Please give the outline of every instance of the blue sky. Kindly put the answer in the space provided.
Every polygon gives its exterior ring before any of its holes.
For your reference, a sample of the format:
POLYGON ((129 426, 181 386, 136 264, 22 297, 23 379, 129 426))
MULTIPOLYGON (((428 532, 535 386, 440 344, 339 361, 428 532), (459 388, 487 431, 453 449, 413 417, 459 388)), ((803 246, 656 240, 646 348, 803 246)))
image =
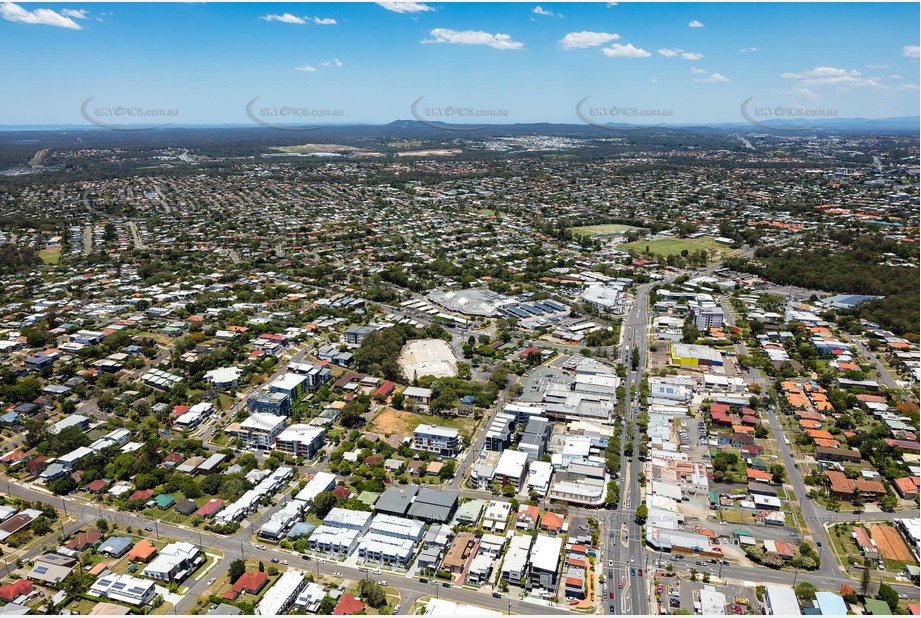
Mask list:
POLYGON ((434 120, 457 121, 439 108, 452 107, 493 116, 491 122, 582 122, 577 112, 600 121, 645 122, 608 108, 637 108, 666 116, 654 122, 740 122, 742 103, 751 98, 748 113, 757 106, 799 107, 817 114, 873 118, 918 114, 919 104, 918 3, 735 4, 731 3, 410 3, 148 4, 0 3, 0 79, 7 94, 0 102, 0 124, 85 123, 80 106, 91 97, 90 113, 105 117, 100 108, 119 106, 176 111, 172 122, 204 124, 251 123, 245 109, 252 99, 263 118, 275 118, 265 108, 284 106, 332 111, 330 122, 384 122, 412 118, 412 104, 420 99, 415 112, 434 120))

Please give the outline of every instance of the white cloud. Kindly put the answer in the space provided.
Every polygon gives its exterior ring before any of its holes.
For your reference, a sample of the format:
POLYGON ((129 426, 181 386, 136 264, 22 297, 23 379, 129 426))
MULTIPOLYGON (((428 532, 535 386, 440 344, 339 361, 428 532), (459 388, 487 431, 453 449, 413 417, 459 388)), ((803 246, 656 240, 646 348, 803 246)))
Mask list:
POLYGON ((867 68, 874 69, 888 69, 890 65, 884 64, 869 64, 868 63, 867 68))
POLYGON ((722 83, 731 81, 730 79, 718 73, 712 73, 709 77, 705 78, 694 78, 693 81, 703 83, 722 83))
POLYGON ((902 48, 904 56, 908 58, 918 59, 921 55, 921 46, 915 45, 907 45, 902 48))
POLYGON ((704 26, 705 25, 701 22, 697 20, 693 20, 689 22, 688 26, 692 28, 699 28, 704 26))
POLYGON ((320 64, 325 68, 338 67, 342 67, 343 63, 337 58, 331 61, 327 61, 320 64))
POLYGON ((276 21, 291 24, 305 24, 306 20, 289 13, 285 13, 281 15, 273 14, 269 14, 259 17, 259 19, 269 22, 276 21))
POLYGON ((308 65, 303 65, 295 68, 296 71, 307 72, 316 72, 317 69, 315 67, 308 65))
POLYGON ((908 83, 906 84, 901 84, 896 86, 896 90, 902 91, 915 90, 919 90, 919 84, 908 83))
POLYGON ((423 3, 413 2, 377 2, 378 5, 390 11, 398 13, 416 13, 434 11, 434 8, 423 3))
POLYGON ((819 99, 819 95, 807 88, 803 87, 796 87, 791 90, 791 94, 806 96, 814 100, 819 99))
POLYGON ((585 31, 568 33, 558 42, 563 50, 592 47, 602 45, 614 40, 618 40, 620 35, 613 33, 585 31))
POLYGON ((739 51, 743 53, 753 52, 757 52, 760 51, 760 48, 754 47, 744 47, 746 48, 741 48, 739 51))
POLYGON ((61 10, 61 14, 67 17, 78 19, 88 19, 88 11, 83 9, 76 10, 74 9, 65 9, 67 8, 61 10))
POLYGON ((781 78, 792 79, 799 79, 802 86, 836 86, 868 87, 877 88, 881 86, 878 78, 872 77, 862 77, 859 71, 833 67, 817 67, 811 70, 800 73, 787 72, 781 74, 781 78))
POLYGON ((53 26, 76 30, 82 30, 82 27, 69 17, 58 13, 53 10, 41 8, 31 11, 27 10, 16 4, 11 2, 5 2, 0 5, 0 17, 9 21, 27 24, 33 24, 53 26))
POLYGON ((459 31, 443 28, 437 28, 430 31, 431 39, 423 39, 422 43, 439 43, 484 45, 503 50, 524 48, 524 43, 512 40, 509 34, 498 33, 494 34, 482 31, 475 31, 471 30, 459 31))
POLYGON ((546 16, 558 16, 553 11, 543 9, 539 4, 532 9, 532 13, 539 15, 546 16))
POLYGON ((606 5, 607 8, 610 8, 618 5, 618 2, 607 2, 606 5))
POLYGON ((643 49, 635 47, 630 43, 623 45, 616 43, 610 47, 601 49, 602 53, 609 57, 626 58, 643 58, 651 56, 649 52, 643 49))
POLYGON ((682 49, 678 48, 662 48, 656 51, 661 55, 668 58, 679 56, 686 60, 698 60, 703 58, 703 54, 696 52, 686 52, 682 49))
POLYGON ((694 74, 707 74, 707 71, 702 69, 694 68, 696 67, 691 67, 690 71, 694 74))
POLYGON ((337 21, 332 18, 325 18, 313 17, 313 23, 317 25, 336 25, 337 21))

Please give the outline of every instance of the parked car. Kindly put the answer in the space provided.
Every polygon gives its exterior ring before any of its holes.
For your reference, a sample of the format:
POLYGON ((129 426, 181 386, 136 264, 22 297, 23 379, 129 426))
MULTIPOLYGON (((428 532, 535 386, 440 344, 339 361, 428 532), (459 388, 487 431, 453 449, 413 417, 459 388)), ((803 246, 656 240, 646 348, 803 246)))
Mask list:
POLYGON ((501 593, 497 592, 493 592, 492 595, 492 597, 497 599, 502 598, 502 597, 501 593))
POLYGON ((382 586, 386 586, 387 584, 387 580, 379 580, 378 583, 378 585, 382 586))
POLYGON ((148 526, 143 529, 148 532, 154 531, 153 530, 153 528, 148 526))
POLYGON ((373 572, 373 574, 380 574, 382 573, 381 569, 375 569, 373 572))
POLYGON ((289 561, 284 559, 282 561, 281 559, 281 564, 284 565, 288 565, 289 563, 289 561))
POLYGON ((396 614, 398 613, 401 607, 401 604, 397 604, 393 609, 393 613, 396 614))
POLYGON ((215 583, 216 582, 216 578, 212 578, 208 580, 208 584, 209 586, 215 583))
POLYGON ((706 566, 707 562, 702 560, 698 560, 697 562, 696 560, 696 565, 702 566, 706 566))
POLYGON ((449 588, 451 587, 451 584, 447 582, 443 582, 442 585, 442 587, 449 588))
POLYGON ((426 578, 419 578, 419 583, 427 583, 430 581, 426 578))
POLYGON ((271 558, 270 562, 275 563, 279 563, 279 559, 275 557, 274 557, 272 558, 271 558))

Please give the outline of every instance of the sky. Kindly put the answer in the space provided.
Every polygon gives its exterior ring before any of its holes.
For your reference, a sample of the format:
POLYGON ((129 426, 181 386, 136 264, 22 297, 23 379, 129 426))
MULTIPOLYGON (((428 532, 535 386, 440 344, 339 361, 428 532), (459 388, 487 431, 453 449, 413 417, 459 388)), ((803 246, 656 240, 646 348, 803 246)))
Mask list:
POLYGON ((919 3, 499 3, 169 3, 0 3, 0 80, 6 95, 0 98, 0 125, 95 124, 119 126, 161 123, 188 124, 385 123, 397 120, 480 123, 539 122, 576 123, 630 122, 636 124, 737 122, 799 117, 879 118, 919 114, 919 3))

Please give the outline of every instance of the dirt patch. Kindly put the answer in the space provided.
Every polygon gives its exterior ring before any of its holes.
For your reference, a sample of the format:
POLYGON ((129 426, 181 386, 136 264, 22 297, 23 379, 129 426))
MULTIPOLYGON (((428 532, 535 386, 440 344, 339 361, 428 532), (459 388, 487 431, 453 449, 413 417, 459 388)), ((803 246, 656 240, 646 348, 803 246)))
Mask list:
POLYGON ((376 432, 385 434, 410 435, 412 431, 419 423, 418 417, 410 412, 400 411, 390 408, 386 408, 372 421, 376 432))
POLYGON ((409 379, 418 378, 427 375, 438 377, 452 377, 457 376, 456 359, 448 343, 440 339, 424 339, 411 341, 404 346, 398 361, 405 376, 409 379))
POLYGON ((913 561, 913 557, 908 547, 903 540, 898 532, 893 527, 886 525, 874 525, 869 528, 871 536, 881 553, 885 559, 907 562, 913 561))

